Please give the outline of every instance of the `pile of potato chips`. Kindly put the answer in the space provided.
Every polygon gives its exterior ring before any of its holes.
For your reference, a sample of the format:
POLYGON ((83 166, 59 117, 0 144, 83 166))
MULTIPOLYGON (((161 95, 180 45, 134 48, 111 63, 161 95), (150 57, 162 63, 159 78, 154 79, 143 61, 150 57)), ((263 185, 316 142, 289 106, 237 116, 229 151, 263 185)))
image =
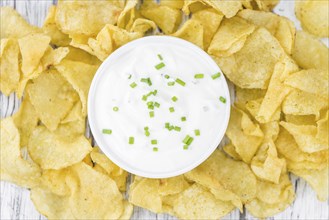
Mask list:
POLYGON ((291 21, 270 12, 279 0, 239 0, 235 1, 217 0, 161 0, 160 4, 147 0, 141 2, 137 0, 79 1, 60 1, 57 6, 52 6, 42 28, 31 26, 14 9, 7 7, 1 7, 1 50, 0 54, 1 68, 1 92, 6 95, 15 92, 18 97, 23 99, 19 111, 12 116, 1 120, 1 179, 31 189, 31 198, 38 211, 50 219, 129 219, 133 211, 133 204, 158 213, 168 213, 182 219, 218 219, 237 208, 242 212, 244 207, 253 215, 260 218, 272 216, 284 210, 294 201, 295 193, 288 176, 290 172, 306 180, 316 192, 320 201, 328 200, 328 150, 329 146, 328 115, 329 101, 328 80, 328 48, 313 35, 328 37, 328 1, 305 0, 296 4, 296 13, 306 31, 297 31, 291 21), (229 144, 215 151, 208 160, 193 170, 183 175, 167 179, 149 179, 136 176, 129 188, 129 199, 125 200, 122 193, 126 190, 127 172, 114 164, 85 138, 88 92, 90 84, 99 65, 116 49, 128 42, 153 33, 171 35, 190 41, 208 52, 218 64, 227 78, 235 85, 236 101, 232 109, 230 121, 226 134, 229 140, 229 144), (22 156, 26 148, 28 153, 28 158, 22 156), (182 15, 189 18, 182 23, 182 15))

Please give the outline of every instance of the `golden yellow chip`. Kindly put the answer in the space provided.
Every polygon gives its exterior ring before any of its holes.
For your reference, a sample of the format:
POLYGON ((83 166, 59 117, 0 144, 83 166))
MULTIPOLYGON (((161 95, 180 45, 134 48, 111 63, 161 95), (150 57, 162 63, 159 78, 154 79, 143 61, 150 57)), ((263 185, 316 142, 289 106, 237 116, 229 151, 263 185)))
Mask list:
POLYGON ((140 11, 143 16, 155 22, 159 27, 165 34, 170 34, 176 31, 178 26, 181 22, 181 18, 182 16, 180 11, 176 9, 166 6, 161 6, 154 5, 150 6, 142 7, 140 11))
POLYGON ((288 174, 284 174, 280 179, 279 185, 265 181, 257 181, 257 197, 253 200, 247 203, 245 206, 248 212, 249 212, 254 216, 260 218, 265 218, 274 215, 283 211, 294 201, 295 197, 294 189, 289 179, 288 174))
POLYGON ((89 166, 83 163, 78 163, 70 168, 69 174, 66 180, 67 184, 71 191, 71 195, 69 199, 69 203, 73 216, 78 219, 118 219, 124 211, 123 200, 122 196, 117 187, 114 181, 109 177, 98 172, 94 170, 89 166))
POLYGON ((328 70, 329 68, 328 62, 329 58, 329 52, 327 47, 318 39, 311 35, 307 33, 302 31, 298 31, 296 34, 295 44, 292 52, 292 56, 299 66, 305 69, 312 69, 310 68, 323 69, 328 70))
POLYGON ((184 0, 174 0, 176 1, 168 0, 163 0, 159 2, 161 3, 160 4, 164 6, 166 6, 177 9, 182 9, 182 8, 184 4, 184 0))
POLYGON ((152 21, 147 19, 141 18, 137 18, 132 25, 132 27, 130 29, 131 32, 137 32, 144 33, 150 30, 150 29, 155 30, 157 27, 155 23, 155 22, 152 21))
POLYGON ((238 17, 234 17, 229 19, 224 19, 214 37, 208 50, 208 53, 219 57, 224 56, 229 56, 238 51, 242 48, 247 38, 254 30, 255 26, 238 17), (237 45, 239 46, 237 47, 232 46, 241 40, 243 41, 237 45), (229 49, 231 54, 226 53, 229 49), (233 47, 235 50, 230 50, 233 47))
POLYGON ((316 0, 305 0, 303 1, 295 1, 295 13, 297 17, 301 22, 302 27, 310 33, 317 36, 322 37, 329 37, 329 3, 328 1, 316 0))
POLYGON ((255 0, 255 1, 257 5, 259 10, 267 11, 271 11, 280 1, 281 0, 255 0))
POLYGON ((183 175, 179 175, 181 176, 172 177, 172 178, 161 179, 159 180, 159 184, 158 193, 162 196, 164 196, 176 194, 180 193, 189 187, 189 185, 187 181, 185 179, 183 175))
POLYGON ((55 70, 51 70, 42 73, 37 79, 35 79, 33 84, 29 84, 28 89, 27 89, 32 103, 40 119, 45 125, 49 130, 55 130, 60 122, 67 114, 73 106, 77 99, 77 95, 70 84, 55 70))
POLYGON ((285 121, 298 125, 316 125, 316 119, 315 115, 299 115, 285 114, 285 121))
POLYGON ((49 7, 47 16, 42 27, 43 32, 49 36, 51 37, 51 43, 57 46, 68 46, 71 40, 70 40, 68 35, 66 34, 65 34, 59 30, 56 24, 55 18, 56 12, 56 6, 52 5, 53 6, 49 7))
POLYGON ((60 0, 58 2, 55 17, 56 24, 57 24, 61 31, 67 34, 83 34, 89 36, 94 36, 107 24, 115 24, 123 8, 117 6, 115 2, 109 1, 81 1, 77 0, 69 1, 60 0))
POLYGON ((95 73, 96 73, 98 66, 92 65, 87 64, 79 62, 67 60, 63 60, 60 64, 56 66, 56 68, 65 78, 72 86, 80 96, 80 100, 82 104, 82 113, 85 117, 87 114, 87 101, 89 89, 92 80, 95 73))
POLYGON ((178 195, 176 200, 174 202, 173 209, 174 215, 181 219, 218 219, 226 215, 234 209, 234 206, 229 202, 225 202, 215 198, 215 196, 204 187, 197 184, 193 184, 193 185, 178 195))
POLYGON ((329 103, 327 99, 323 98, 320 96, 310 93, 306 92, 296 89, 294 89, 285 99, 282 104, 282 110, 285 114, 300 115, 312 115, 312 114, 318 117, 320 115, 320 111, 323 109, 328 108, 329 103))
POLYGON ((40 29, 29 24, 28 23, 17 11, 10 7, 6 6, 4 7, 0 7, 0 37, 1 39, 6 38, 20 38, 32 33, 42 32, 41 31, 40 29))
POLYGON ((204 9, 206 10, 201 10, 197 12, 192 14, 192 20, 195 20, 200 21, 203 27, 203 42, 204 50, 207 50, 219 26, 220 25, 223 18, 223 15, 218 13, 213 9, 204 9))
POLYGON ((306 180, 315 191, 316 191, 318 199, 321 201, 326 201, 328 198, 329 193, 327 192, 329 191, 328 187, 329 181, 328 182, 329 176, 329 169, 328 165, 327 167, 320 170, 292 170, 292 173, 306 180))
POLYGON ((184 24, 178 31, 171 35, 177 37, 178 37, 191 42, 192 43, 198 46, 202 49, 203 49, 203 45, 204 39, 203 40, 204 35, 204 31, 203 26, 200 21, 194 20, 188 20, 188 21, 184 23, 184 24))
POLYGON ((278 61, 282 59, 284 52, 277 40, 264 28, 259 28, 252 33, 246 41, 244 45, 241 50, 231 56, 227 57, 223 57, 218 60, 218 63, 225 75, 236 85, 242 88, 250 88, 267 89, 270 78, 274 70, 275 65, 278 61))
POLYGON ((138 2, 138 0, 127 0, 126 3, 126 4, 123 10, 120 14, 118 18, 117 25, 120 28, 124 28, 128 26, 128 27, 132 25, 132 21, 134 20, 135 8, 138 2))
POLYGON ((20 146, 20 137, 19 132, 14 123, 12 117, 1 120, 0 132, 1 152, 1 167, 0 165, 1 173, 1 180, 8 181, 12 182, 20 186, 30 188, 39 185, 39 178, 41 175, 41 169, 35 164, 31 161, 26 160, 22 158, 20 146))
POLYGON ((28 94, 26 94, 18 112, 17 113, 13 115, 13 119, 16 126, 19 131, 20 135, 20 146, 23 147, 27 146, 28 142, 29 139, 31 134, 36 127, 38 123, 38 116, 33 105, 31 104, 30 99, 28 94))
POLYGON ((43 172, 41 178, 41 184, 42 188, 46 189, 55 194, 59 196, 69 196, 70 194, 70 190, 67 185, 65 181, 67 174, 68 170, 66 169, 61 169, 59 170, 43 170, 43 172))
POLYGON ((74 61, 77 61, 85 63, 92 65, 96 65, 98 66, 102 63, 101 62, 96 56, 94 56, 87 52, 81 49, 69 46, 69 52, 66 57, 66 59, 74 61))
MULTIPOLYGON (((329 148, 328 131, 328 127, 326 126, 327 125, 318 127, 311 125, 296 125, 294 124, 281 121, 280 124, 282 126, 293 136, 300 149, 305 152, 309 153, 313 153, 319 151, 325 150, 329 148), (322 128, 323 129, 318 129, 318 128, 322 128), (321 134, 326 134, 327 135, 323 135, 321 134)), ((328 123, 328 118, 325 118, 326 122, 323 123, 328 123)))
POLYGON ((254 100, 262 98, 264 98, 265 94, 266 94, 266 90, 256 89, 243 89, 239 87, 236 87, 235 89, 237 101, 242 103, 246 103, 248 101, 254 100))
POLYGON ((82 135, 73 137, 69 137, 61 136, 55 133, 48 131, 46 127, 41 126, 36 128, 32 134, 29 141, 28 148, 29 153, 32 159, 44 169, 59 169, 67 167, 79 162, 83 160, 83 159, 92 149, 88 140, 82 135))
POLYGON ((39 64, 41 59, 45 53, 47 48, 48 48, 50 41, 50 37, 44 34, 30 34, 18 40, 19 45, 22 57, 22 67, 21 67, 23 74, 27 76, 28 75, 32 73, 38 66, 39 64))
POLYGON ((223 148, 224 152, 234 159, 237 160, 242 160, 240 156, 236 151, 235 146, 231 144, 227 144, 229 145, 225 145, 223 148))
POLYGON ((310 69, 308 70, 303 70, 296 73, 295 73, 287 78, 284 83, 287 85, 306 92, 321 96, 328 99, 329 97, 329 72, 324 70, 310 69))
POLYGON ((1 68, 0 81, 0 88, 1 92, 7 96, 11 93, 17 90, 18 85, 20 77, 19 56, 20 54, 18 45, 17 40, 13 39, 1 39, 1 43, 0 64, 1 68))
POLYGON ((248 116, 248 115, 241 110, 237 109, 238 108, 233 107, 231 111, 230 121, 227 129, 226 134, 231 141, 234 146, 236 151, 244 162, 249 163, 257 151, 263 139, 263 133, 260 128, 258 124, 254 123, 248 116))

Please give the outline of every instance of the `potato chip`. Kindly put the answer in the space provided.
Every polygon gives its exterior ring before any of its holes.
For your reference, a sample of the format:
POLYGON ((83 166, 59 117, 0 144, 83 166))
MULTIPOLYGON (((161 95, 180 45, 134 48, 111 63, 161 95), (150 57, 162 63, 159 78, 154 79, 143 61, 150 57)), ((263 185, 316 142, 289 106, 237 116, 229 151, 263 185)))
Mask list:
POLYGON ((38 211, 43 215, 49 219, 74 219, 74 217, 71 211, 69 204, 69 200, 67 196, 60 196, 53 193, 48 190, 47 190, 40 188, 32 188, 30 193, 31 199, 35 206, 38 211))
POLYGON ((137 18, 132 25, 131 29, 130 27, 130 32, 137 32, 144 33, 152 29, 153 30, 155 30, 157 27, 155 23, 155 22, 152 21, 147 19, 141 18, 137 18))
POLYGON ((218 60, 218 63, 225 75, 236 85, 242 88, 253 88, 266 89, 268 86, 269 80, 274 70, 275 65, 278 61, 282 59, 284 52, 281 47, 277 41, 265 28, 260 28, 256 30, 249 36, 241 50, 231 56, 227 57, 223 57, 218 60))
POLYGON ((282 104, 282 110, 285 114, 302 115, 312 115, 312 114, 318 117, 320 115, 320 111, 323 109, 328 108, 328 100, 317 95, 299 90, 295 89, 285 98, 285 99, 282 104))
POLYGON ((321 201, 326 201, 328 198, 329 193, 328 192, 328 185, 329 183, 328 178, 329 172, 328 165, 327 167, 320 170, 292 170, 291 172, 296 175, 306 180, 317 194, 317 198, 321 201))
POLYGON ((73 106, 77 99, 77 95, 70 84, 55 70, 50 70, 43 73, 36 79, 35 79, 33 84, 29 84, 28 89, 29 96, 32 103, 40 119, 45 125, 49 130, 55 130, 60 122, 67 114, 73 106))
POLYGON ((237 108, 233 107, 231 111, 230 121, 227 129, 226 134, 231 141, 235 148, 236 152, 240 155, 241 159, 247 163, 249 163, 254 155, 257 151, 263 139, 263 134, 261 130, 258 125, 251 121, 247 114, 237 108))
POLYGON ((92 55, 81 49, 69 46, 69 52, 66 57, 66 59, 74 61, 77 61, 85 63, 92 65, 97 65, 98 67, 101 63, 101 62, 97 57, 92 55))
POLYGON ((280 129, 278 121, 273 121, 268 123, 262 124, 260 125, 262 132, 263 130, 264 136, 264 142, 271 141, 275 141, 278 137, 280 129))
POLYGON ((83 34, 89 36, 94 36, 107 24, 115 24, 123 8, 118 7, 114 2, 110 1, 80 1, 76 0, 70 1, 66 1, 60 0, 57 5, 56 13, 55 18, 56 23, 62 32, 69 34, 83 34))
POLYGON ((177 37, 178 37, 191 42, 192 43, 203 49, 203 41, 204 31, 203 26, 200 21, 194 20, 188 20, 188 21, 184 23, 184 24, 178 31, 171 35, 177 37))
POLYGON ((72 86, 76 91, 79 94, 82 105, 82 113, 85 117, 87 114, 87 99, 90 85, 94 75, 96 72, 98 67, 94 65, 91 65, 79 62, 67 60, 63 60, 60 64, 56 66, 56 68, 66 79, 72 86))
POLYGON ((211 8, 209 6, 205 4, 201 1, 197 0, 184 0, 184 4, 182 10, 186 15, 190 15, 190 13, 195 13, 201 10, 207 9, 211 8))
POLYGON ((115 219, 119 218, 124 211, 123 200, 122 196, 117 187, 114 181, 109 177, 98 172, 94 170, 89 166, 83 163, 78 163, 70 168, 70 172, 66 179, 67 184, 69 187, 72 193, 69 199, 70 208, 74 217, 78 219, 115 219))
POLYGON ((231 159, 227 157, 220 150, 216 150, 208 159, 199 166, 193 170, 185 174, 189 179, 198 180, 206 178, 210 180, 216 184, 208 187, 216 189, 216 185, 218 184, 222 186, 227 190, 230 191, 239 197, 243 204, 244 203, 251 200, 255 197, 256 193, 257 184, 256 183, 256 178, 253 173, 250 169, 248 165, 242 162, 231 159))
POLYGON ((123 212, 119 218, 119 220, 125 220, 130 219, 133 213, 133 209, 134 209, 133 205, 125 200, 123 202, 124 207, 124 211, 123 212))
POLYGON ((316 125, 316 119, 315 115, 297 115, 287 114, 283 117, 285 117, 285 121, 298 125, 316 125))
POLYGON ((298 31, 296 34, 295 44, 292 52, 292 56, 299 66, 305 69, 312 69, 310 68, 323 69, 328 70, 329 68, 328 62, 329 58, 329 53, 328 49, 323 43, 313 36, 307 33, 302 31, 298 31))
POLYGON ((279 182, 280 177, 286 170, 286 164, 285 160, 278 157, 276 147, 273 141, 269 139, 269 141, 263 144, 260 148, 255 157, 254 156, 251 162, 251 168, 252 170, 258 178, 271 182, 278 184, 279 182))
POLYGON ((43 170, 43 172, 41 178, 41 182, 42 188, 46 189, 55 194, 59 196, 69 196, 70 194, 70 190, 67 185, 65 181, 67 174, 68 170, 66 169, 62 169, 60 170, 43 170))
POLYGON ((270 80, 269 86, 258 113, 256 117, 259 122, 264 123, 271 121, 277 110, 281 105, 285 97, 290 93, 291 89, 283 84, 282 80, 281 82, 282 75, 288 75, 294 72, 298 71, 298 67, 296 64, 290 66, 287 62, 291 63, 291 59, 288 57, 281 62, 280 62, 275 65, 274 72, 270 80))
POLYGON ((1 39, 1 45, 0 64, 1 68, 0 81, 0 88, 1 92, 7 96, 11 93, 17 90, 18 85, 20 77, 19 60, 19 56, 20 54, 18 45, 17 40, 13 39, 1 39))
POLYGON ((121 191, 125 191, 126 189, 126 179, 128 175, 128 173, 126 171, 119 167, 115 164, 103 154, 99 152, 98 153, 98 149, 94 147, 92 152, 90 154, 92 160, 95 164, 100 166, 105 172, 108 175, 115 181, 118 187, 121 191))
POLYGON ((161 196, 164 196, 176 194, 180 193, 189 187, 189 185, 187 181, 185 179, 183 175, 164 179, 159 179, 159 183, 158 192, 161 196))
POLYGON ((182 16, 180 11, 176 9, 166 6, 159 6, 155 5, 155 6, 146 7, 142 7, 140 11, 143 16, 155 22, 159 27, 165 34, 170 34, 176 31, 178 27, 178 26, 181 22, 181 18, 182 16))
POLYGON ((327 166, 328 161, 329 157, 328 150, 320 151, 312 153, 307 153, 302 151, 298 146, 292 135, 285 129, 281 128, 278 138, 275 142, 275 144, 280 155, 281 155, 285 158, 287 163, 287 167, 289 171, 293 169, 305 169, 309 168, 314 169, 321 169, 325 166, 327 166))
POLYGON ((307 0, 305 1, 296 1, 295 4, 295 13, 297 17, 301 22, 302 28, 306 30, 310 33, 317 36, 322 37, 329 37, 329 2, 327 1, 315 0, 307 0))
POLYGON ((0 37, 1 39, 6 38, 20 38, 32 33, 42 32, 41 31, 38 27, 35 27, 29 24, 28 23, 17 11, 10 7, 4 6, 5 7, 0 7, 0 37))
POLYGON ((160 3, 161 5, 166 6, 177 9, 182 9, 182 8, 184 4, 184 0, 174 0, 176 1, 168 0, 161 0, 160 3))
POLYGON ((243 89, 239 87, 235 87, 236 94, 236 98, 238 102, 246 103, 248 101, 264 98, 265 94, 266 94, 266 90, 256 89, 243 89))
POLYGON ((270 12, 259 11, 246 9, 239 12, 238 16, 257 26, 266 28, 279 42, 287 54, 291 54, 294 43, 296 30, 295 29, 293 22, 286 18, 275 14, 270 12))
MULTIPOLYGON (((279 123, 293 136, 300 149, 305 152, 309 153, 313 153, 318 151, 325 150, 329 148, 328 131, 328 127, 326 126, 321 126, 322 129, 317 128, 316 126, 308 125, 296 125, 282 121, 279 123), (318 135, 322 133, 326 133, 326 135, 318 135)), ((327 117, 326 122, 328 122, 328 118, 327 117)))
MULTIPOLYGON (((251 100, 246 102, 245 104, 240 102, 236 103, 235 103, 237 107, 244 111, 249 112, 252 117, 256 120, 262 104, 264 99, 260 98, 260 99, 251 100)), ((276 121, 280 119, 281 109, 279 108, 277 108, 269 120, 270 121, 276 121)))
POLYGON ((224 19, 218 30, 215 35, 208 50, 208 53, 219 57, 224 56, 229 56, 238 51, 242 48, 247 38, 254 30, 255 26, 238 17, 234 17, 229 19, 224 19), (225 52, 232 48, 234 44, 242 39, 241 45, 240 43, 238 47, 234 47, 234 50, 230 50, 230 54, 226 53, 225 52))
POLYGON ((271 11, 279 2, 281 0, 255 0, 255 1, 257 5, 259 10, 267 11, 271 11))
POLYGON ((51 40, 49 36, 42 34, 30 34, 18 40, 19 45, 22 56, 22 66, 21 68, 24 75, 28 75, 32 73, 37 67, 39 64, 41 59, 45 53, 47 48, 48 48, 50 41, 51 40))
POLYGON ((38 116, 33 106, 30 101, 29 95, 27 94, 26 94, 18 112, 17 113, 13 115, 13 119, 16 126, 19 131, 20 135, 20 147, 27 146, 29 138, 31 134, 36 127, 38 123, 38 116))
POLYGON ((257 197, 253 200, 247 203, 245 206, 248 212, 249 212, 254 216, 260 218, 265 218, 274 215, 283 211, 294 201, 295 197, 294 189, 291 183, 287 174, 284 174, 280 179, 279 184, 276 184, 264 181, 257 181, 257 197))
POLYGON ((302 70, 296 73, 295 73, 287 78, 284 83, 287 85, 306 92, 311 93, 322 96, 324 98, 329 98, 329 72, 324 70, 308 69, 310 70, 302 70))
POLYGON ((192 16, 192 20, 195 20, 200 21, 203 27, 203 40, 204 50, 207 50, 219 26, 223 18, 223 15, 218 13, 213 9, 207 9, 196 12, 192 16))
POLYGON ((117 25, 120 28, 124 28, 127 26, 131 26, 132 22, 134 18, 135 8, 138 2, 138 0, 130 0, 126 1, 126 4, 123 10, 120 14, 118 18, 117 25))
POLYGON ((49 131, 43 126, 39 126, 33 132, 29 141, 28 148, 29 153, 32 159, 44 169, 59 169, 67 167, 79 162, 89 153, 92 149, 88 140, 82 135, 70 138, 61 136, 57 134, 53 133, 49 131))
POLYGON ((224 152, 234 159, 237 160, 242 160, 240 156, 236 151, 235 146, 231 144, 227 144, 229 145, 225 145, 223 148, 224 152))
POLYGON ((225 202, 215 198, 216 197, 205 188, 197 184, 193 184, 193 185, 178 195, 173 207, 173 211, 178 218, 183 219, 218 219, 226 215, 234 209, 234 206, 229 202, 225 202))
POLYGON ((1 167, 0 165, 1 173, 1 180, 8 181, 12 182, 20 186, 29 188, 37 186, 39 183, 39 178, 41 175, 41 169, 35 164, 31 161, 23 160, 20 149, 20 137, 19 132, 14 123, 12 117, 1 120, 1 127, 0 131, 1 133, 0 137, 1 147, 1 167))

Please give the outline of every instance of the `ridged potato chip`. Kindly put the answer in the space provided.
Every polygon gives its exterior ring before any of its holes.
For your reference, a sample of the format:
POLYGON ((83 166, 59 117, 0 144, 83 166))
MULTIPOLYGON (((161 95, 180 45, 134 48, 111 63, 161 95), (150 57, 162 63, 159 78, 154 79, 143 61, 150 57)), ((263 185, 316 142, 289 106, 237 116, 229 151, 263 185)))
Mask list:
POLYGON ((327 1, 315 0, 306 0, 302 1, 295 1, 295 13, 298 19, 300 20, 302 27, 310 33, 319 37, 329 37, 329 2, 327 1))
POLYGON ((130 29, 130 32, 136 32, 145 33, 150 30, 155 30, 157 27, 154 21, 152 21, 147 19, 141 18, 137 18, 132 25, 130 29))
POLYGON ((248 36, 255 30, 255 26, 242 19, 238 17, 234 17, 232 18, 223 20, 210 45, 208 52, 209 54, 220 57, 223 56, 229 56, 240 50, 243 46, 248 36), (241 44, 235 44, 241 40, 242 40, 241 44), (240 45, 237 47, 232 45, 240 45), (234 48, 234 51, 229 49, 234 48), (231 53, 226 53, 229 51, 231 53))
POLYGON ((35 27, 31 25, 15 10, 11 7, 4 6, 6 7, 0 7, 0 37, 1 39, 6 38, 20 38, 32 33, 37 33, 43 32, 37 27, 35 27))
POLYGON ((203 26, 199 21, 191 19, 184 23, 184 25, 176 32, 171 35, 177 37, 178 37, 188 41, 196 45, 202 49, 203 49, 204 45, 203 46, 204 38, 203 40, 204 35, 204 31, 203 26))
POLYGON ((92 55, 89 53, 81 49, 75 47, 69 46, 69 52, 65 58, 69 60, 82 62, 88 64, 93 65, 97 65, 98 67, 101 63, 101 62, 97 57, 92 55))
POLYGON ((257 151, 263 139, 263 133, 260 128, 258 124, 254 123, 245 112, 234 107, 231 110, 231 114, 229 124, 226 133, 227 136, 231 141, 234 146, 236 151, 244 162, 249 163, 257 151))
POLYGON ((207 50, 219 26, 224 16, 213 9, 204 9, 206 10, 201 10, 197 12, 192 14, 192 20, 195 20, 200 21, 203 27, 203 44, 204 50, 207 50))
POLYGON ((21 76, 19 64, 19 57, 20 53, 18 44, 16 39, 10 39, 1 39, 0 65, 1 66, 0 83, 0 88, 1 92, 7 96, 8 96, 13 92, 17 90, 19 82, 20 76, 21 76))
POLYGON ((22 157, 21 153, 20 144, 20 136, 19 132, 14 123, 12 117, 1 120, 0 139, 1 145, 1 167, 0 165, 1 173, 1 180, 9 181, 14 183, 20 186, 29 188, 34 187, 39 185, 40 183, 39 177, 41 176, 41 170, 36 164, 31 161, 26 160, 22 157))
POLYGON ((285 79, 284 83, 287 85, 306 92, 321 96, 324 98, 328 99, 329 97, 329 72, 324 70, 310 69, 306 70, 302 70, 293 74, 285 79))
POLYGON ((120 28, 125 28, 131 26, 135 16, 135 8, 138 2, 138 0, 127 0, 124 8, 120 14, 118 18, 117 25, 120 28))
POLYGON ((318 39, 311 35, 305 32, 301 31, 297 31, 295 41, 294 47, 292 51, 292 58, 296 61, 299 66, 305 69, 310 69, 314 68, 319 69, 323 69, 328 70, 329 68, 328 62, 329 58, 329 52, 327 47, 318 39))
POLYGON ((284 52, 277 40, 264 28, 258 28, 248 37, 244 45, 241 50, 231 56, 227 57, 223 57, 217 60, 217 63, 220 67, 228 79, 229 79, 236 85, 242 88, 246 88, 253 89, 251 88, 265 89, 268 87, 269 81, 274 69, 276 63, 283 58, 284 52))
POLYGON ((61 31, 67 34, 81 34, 89 36, 94 36, 107 24, 116 24, 118 17, 122 10, 115 2, 109 1, 77 1, 79 0, 68 1, 60 0, 58 2, 55 17, 56 24, 57 24, 61 31))
POLYGON ((40 126, 34 130, 30 138, 28 145, 28 150, 31 157, 41 168, 46 169, 61 169, 72 165, 81 161, 92 149, 88 140, 82 135, 74 137, 64 137, 55 133, 50 132, 46 127, 40 126))
POLYGON ((61 169, 59 170, 43 170, 43 172, 41 178, 41 182, 40 187, 44 189, 49 190, 50 192, 59 196, 69 196, 70 194, 70 190, 67 185, 65 181, 68 171, 68 169, 61 169))
POLYGON ((329 181, 328 182, 329 176, 329 168, 328 166, 324 168, 319 170, 292 170, 291 172, 296 175, 306 180, 315 191, 316 191, 318 199, 321 201, 325 201, 328 199, 329 191, 328 187, 329 181))
POLYGON ((223 146, 223 151, 231 157, 236 160, 242 160, 240 156, 236 151, 235 146, 231 144, 230 144, 223 146))

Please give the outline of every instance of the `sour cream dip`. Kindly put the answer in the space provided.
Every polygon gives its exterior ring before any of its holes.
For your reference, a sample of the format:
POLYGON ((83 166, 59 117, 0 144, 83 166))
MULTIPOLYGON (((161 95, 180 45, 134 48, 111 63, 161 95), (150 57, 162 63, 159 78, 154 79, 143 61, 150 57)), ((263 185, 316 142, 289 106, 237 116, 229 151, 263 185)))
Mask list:
POLYGON ((88 116, 91 129, 94 137, 101 150, 116 164, 131 173, 148 178, 165 178, 179 175, 191 170, 207 159, 219 144, 223 137, 228 124, 230 111, 230 100, 228 87, 223 74, 217 65, 208 54, 198 47, 187 41, 177 38, 165 36, 150 36, 133 41, 119 48, 108 57, 99 68, 94 78, 89 92, 88 107, 88 116))

